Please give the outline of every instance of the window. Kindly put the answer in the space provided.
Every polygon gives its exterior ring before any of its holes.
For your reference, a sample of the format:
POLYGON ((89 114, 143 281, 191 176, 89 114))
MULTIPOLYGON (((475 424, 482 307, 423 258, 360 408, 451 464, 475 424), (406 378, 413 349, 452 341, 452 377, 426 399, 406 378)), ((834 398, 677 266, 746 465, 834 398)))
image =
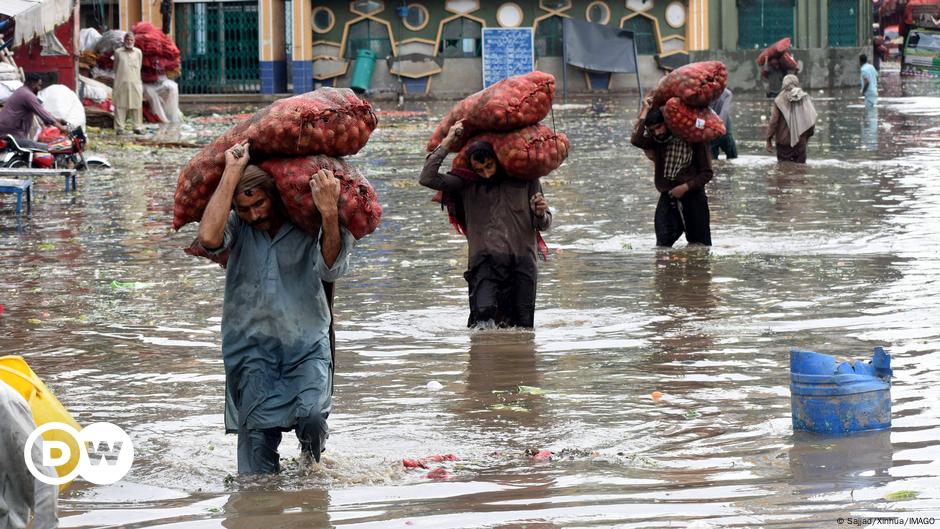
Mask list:
POLYGON ((653 20, 645 16, 640 15, 636 15, 622 21, 621 28, 633 31, 638 54, 651 55, 658 53, 657 39, 653 20))
POLYGON ((853 47, 857 45, 857 2, 854 0, 828 0, 828 38, 830 47, 853 47))
POLYGON ((539 4, 542 9, 551 11, 556 10, 563 10, 567 9, 571 7, 571 0, 540 0, 539 4))
POLYGON ((441 41, 439 45, 439 53, 446 58, 454 58, 481 57, 481 49, 482 24, 474 20, 464 17, 460 17, 444 24, 441 41))
POLYGON ((347 41, 346 58, 350 59, 355 58, 359 49, 369 49, 375 54, 377 58, 385 58, 392 54, 391 42, 389 38, 388 28, 383 24, 375 20, 367 19, 356 23, 350 26, 347 41))
POLYGON ((335 17, 333 11, 326 7, 320 6, 313 9, 312 16, 313 30, 317 33, 327 33, 332 30, 335 22, 335 17))
POLYGON ((791 0, 740 0, 738 4, 738 47, 742 49, 762 49, 785 37, 792 37, 794 24, 794 7, 791 0))
POLYGON ((511 2, 502 4, 498 9, 496 14, 497 20, 501 27, 517 27, 521 26, 524 18, 523 12, 520 6, 511 2))
POLYGON ((409 4, 407 7, 406 14, 403 20, 404 26, 410 30, 417 31, 424 29, 427 25, 429 20, 429 13, 426 7, 420 4, 409 4))
POLYGON ((606 24, 609 22, 611 15, 610 9, 607 4, 601 1, 595 1, 588 5, 586 9, 585 16, 587 21, 597 24, 606 24))
POLYGON ((562 17, 558 16, 553 16, 539 21, 535 31, 535 53, 537 57, 561 57, 563 54, 562 23, 562 17))
POLYGON ((373 0, 357 0, 350 3, 350 10, 357 14, 366 15, 370 15, 382 11, 384 8, 384 2, 373 0))

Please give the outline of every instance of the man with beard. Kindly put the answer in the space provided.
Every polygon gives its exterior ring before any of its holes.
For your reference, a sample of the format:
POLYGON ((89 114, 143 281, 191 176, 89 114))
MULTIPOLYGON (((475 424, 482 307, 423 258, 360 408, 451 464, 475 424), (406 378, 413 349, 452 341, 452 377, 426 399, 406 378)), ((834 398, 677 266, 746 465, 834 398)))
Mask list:
POLYGON ((667 127, 660 108, 652 108, 652 97, 647 97, 644 101, 630 142, 647 152, 655 164, 654 184, 660 195, 654 218, 657 246, 671 247, 684 231, 689 245, 711 246, 709 209, 704 186, 714 177, 708 145, 703 143, 690 143, 673 135, 667 127))
POLYGON ((248 142, 233 146, 225 154, 226 164, 222 179, 209 202, 199 226, 198 241, 211 255, 229 251, 222 322, 222 354, 225 368, 227 396, 226 430, 238 432, 238 472, 242 474, 275 473, 280 470, 278 449, 283 431, 296 430, 305 461, 319 460, 328 436, 327 419, 331 409, 332 363, 330 336, 331 312, 327 294, 330 284, 346 272, 354 237, 338 221, 339 180, 323 169, 309 180, 314 202, 322 219, 320 235, 315 238, 296 227, 287 218, 271 176, 249 162, 248 142))

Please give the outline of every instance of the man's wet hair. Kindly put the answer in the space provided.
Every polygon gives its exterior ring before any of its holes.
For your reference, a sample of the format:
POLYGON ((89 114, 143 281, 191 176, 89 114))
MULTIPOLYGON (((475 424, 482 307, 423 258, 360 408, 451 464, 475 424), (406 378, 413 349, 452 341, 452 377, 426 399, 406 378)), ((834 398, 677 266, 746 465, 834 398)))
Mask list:
POLYGON ((495 151, 490 143, 481 141, 475 143, 468 148, 467 157, 472 162, 483 163, 490 159, 496 161, 498 161, 495 151))
POLYGON ((665 119, 660 108, 654 107, 649 110, 644 120, 645 127, 649 127, 663 123, 665 123, 665 119))
POLYGON ((868 59, 866 54, 860 54, 859 58, 860 64, 864 65, 865 64, 868 62, 868 59))
POLYGON ((33 72, 30 72, 25 75, 25 85, 31 85, 42 81, 42 77, 37 73, 33 72))

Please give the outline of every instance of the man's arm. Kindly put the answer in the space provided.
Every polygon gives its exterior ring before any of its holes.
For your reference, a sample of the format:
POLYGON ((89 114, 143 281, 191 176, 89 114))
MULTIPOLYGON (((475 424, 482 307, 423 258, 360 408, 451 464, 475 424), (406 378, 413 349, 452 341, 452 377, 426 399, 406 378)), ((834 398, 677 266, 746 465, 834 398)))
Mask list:
POLYGON ((542 192, 541 184, 537 181, 532 181, 529 186, 530 200, 530 207, 533 217, 533 226, 540 231, 548 231, 551 226, 553 218, 551 210, 542 192))
POLYGON ((654 140, 645 133, 644 121, 652 105, 652 97, 646 97, 643 102, 640 112, 634 124, 634 130, 631 139, 631 144, 639 148, 646 150, 652 150, 655 146, 654 140))
MULTIPOLYGON (((29 406, 23 398, 10 387, 0 388, 0 422, 4 427, 0 434, 0 465, 10 477, 10 482, 15 487, 30 487, 33 491, 33 504, 28 506, 33 513, 33 529, 55 529, 58 525, 57 509, 58 487, 44 483, 32 476, 25 463, 24 452, 27 438, 36 428, 29 406)), ((30 453, 33 463, 40 472, 50 476, 55 475, 55 469, 43 465, 43 442, 40 436, 32 447, 30 453)), ((17 491, 8 491, 19 497, 28 496, 22 488, 17 491)))
POLYGON ((53 116, 48 110, 44 108, 41 102, 36 95, 30 92, 26 102, 35 115, 36 114, 45 125, 49 125, 54 124, 61 125, 61 121, 53 116))
POLYGON ((224 243, 225 228, 230 212, 235 189, 240 180, 249 161, 248 142, 246 141, 231 148, 225 152, 226 165, 220 182, 208 204, 199 225, 197 239, 203 247, 210 250, 220 248, 224 243))
POLYGON ((781 115, 779 110, 774 103, 774 105, 771 118, 766 135, 766 143, 765 147, 767 151, 773 151, 773 142, 777 132, 781 115))
POLYGON ((693 145, 693 162, 698 169, 697 175, 687 182, 689 190, 702 189, 713 177, 713 172, 711 156, 707 145, 701 143, 693 145))
POLYGON ((321 254, 327 269, 333 268, 342 246, 338 215, 338 203, 340 191, 340 182, 331 171, 320 169, 311 179, 309 184, 313 195, 313 199, 321 217, 321 254))
POLYGON ((438 147, 427 156, 426 161, 419 180, 420 184, 424 186, 435 190, 442 191, 458 192, 465 186, 465 180, 459 177, 453 175, 440 173, 440 167, 449 152, 450 147, 463 132, 462 121, 458 121, 451 128, 446 136, 438 147))

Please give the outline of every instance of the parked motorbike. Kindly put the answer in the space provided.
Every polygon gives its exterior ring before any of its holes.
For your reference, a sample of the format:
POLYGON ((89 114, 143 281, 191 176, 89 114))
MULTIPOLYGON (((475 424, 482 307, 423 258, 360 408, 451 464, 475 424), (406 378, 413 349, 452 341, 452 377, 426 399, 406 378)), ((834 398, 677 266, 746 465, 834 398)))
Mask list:
POLYGON ((85 154, 84 149, 88 139, 80 126, 66 133, 53 126, 42 130, 37 138, 40 142, 35 142, 7 135, 0 139, 0 166, 10 168, 72 168, 83 170, 91 166, 111 167, 110 163, 102 157, 85 154))

